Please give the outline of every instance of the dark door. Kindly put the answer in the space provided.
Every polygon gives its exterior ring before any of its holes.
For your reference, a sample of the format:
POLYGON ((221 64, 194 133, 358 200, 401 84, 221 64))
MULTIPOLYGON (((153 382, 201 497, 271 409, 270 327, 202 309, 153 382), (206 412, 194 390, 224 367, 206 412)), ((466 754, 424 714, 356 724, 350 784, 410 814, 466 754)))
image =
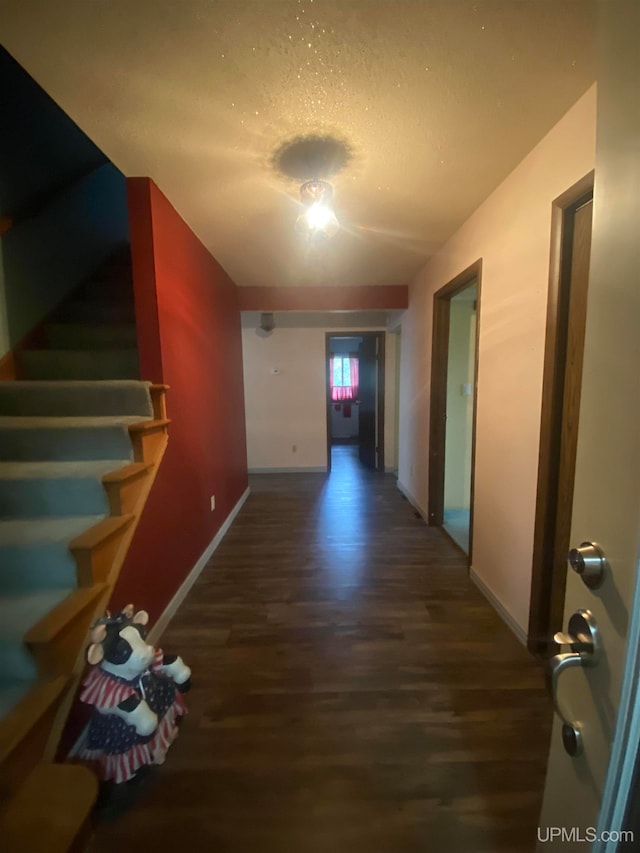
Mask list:
POLYGON ((359 348, 359 457, 362 464, 368 468, 375 470, 378 464, 377 443, 377 336, 372 334, 364 336, 359 348))

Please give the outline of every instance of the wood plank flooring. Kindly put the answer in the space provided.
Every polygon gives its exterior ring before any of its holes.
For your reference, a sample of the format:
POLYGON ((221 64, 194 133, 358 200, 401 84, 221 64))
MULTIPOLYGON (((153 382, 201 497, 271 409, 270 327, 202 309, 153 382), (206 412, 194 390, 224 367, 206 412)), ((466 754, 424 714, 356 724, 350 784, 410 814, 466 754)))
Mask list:
POLYGON ((162 648, 181 654, 193 670, 194 688, 188 696, 190 712, 165 764, 137 785, 128 811, 98 823, 91 851, 105 853, 123 849, 206 851, 212 853, 523 853, 534 850, 551 724, 551 707, 543 687, 543 673, 467 578, 464 557, 441 530, 427 527, 398 492, 393 477, 365 472, 354 459, 352 447, 337 450, 332 474, 266 475, 252 477, 250 498, 163 637, 162 648))

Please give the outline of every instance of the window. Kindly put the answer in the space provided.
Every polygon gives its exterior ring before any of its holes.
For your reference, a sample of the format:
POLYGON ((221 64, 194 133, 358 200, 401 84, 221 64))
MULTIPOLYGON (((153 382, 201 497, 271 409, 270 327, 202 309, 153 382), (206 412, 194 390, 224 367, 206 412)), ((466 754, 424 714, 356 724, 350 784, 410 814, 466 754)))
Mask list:
POLYGON ((351 355, 335 355, 330 358, 330 377, 331 399, 334 401, 351 400, 355 401, 358 396, 358 357, 351 355))

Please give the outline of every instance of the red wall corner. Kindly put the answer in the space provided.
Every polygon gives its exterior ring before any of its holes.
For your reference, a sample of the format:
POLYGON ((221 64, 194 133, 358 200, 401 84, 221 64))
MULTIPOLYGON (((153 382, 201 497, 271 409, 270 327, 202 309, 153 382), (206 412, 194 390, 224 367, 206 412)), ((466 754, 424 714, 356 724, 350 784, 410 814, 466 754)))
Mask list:
POLYGON ((137 334, 141 374, 147 380, 163 384, 163 375, 161 345, 159 330, 157 296, 156 292, 151 200, 150 196, 152 183, 149 178, 129 178, 126 182, 133 278, 137 334))
POLYGON ((153 625, 248 487, 240 314, 236 286, 150 179, 128 179, 128 190, 135 292, 142 379, 168 383, 167 406, 170 421, 168 446, 113 595, 113 608, 132 602, 149 611, 153 625), (210 511, 210 496, 216 497, 216 511, 210 511))

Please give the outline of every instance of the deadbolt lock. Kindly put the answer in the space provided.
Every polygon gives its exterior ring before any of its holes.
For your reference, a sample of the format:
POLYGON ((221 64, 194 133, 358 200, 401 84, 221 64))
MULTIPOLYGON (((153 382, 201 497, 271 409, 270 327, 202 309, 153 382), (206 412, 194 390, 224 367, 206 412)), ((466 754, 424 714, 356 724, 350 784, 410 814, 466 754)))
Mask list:
POLYGON ((573 548, 569 551, 568 558, 569 565, 581 578, 585 585, 591 589, 597 589, 602 583, 604 579, 606 569, 608 564, 603 551, 596 543, 586 541, 581 543, 579 547, 573 548))

